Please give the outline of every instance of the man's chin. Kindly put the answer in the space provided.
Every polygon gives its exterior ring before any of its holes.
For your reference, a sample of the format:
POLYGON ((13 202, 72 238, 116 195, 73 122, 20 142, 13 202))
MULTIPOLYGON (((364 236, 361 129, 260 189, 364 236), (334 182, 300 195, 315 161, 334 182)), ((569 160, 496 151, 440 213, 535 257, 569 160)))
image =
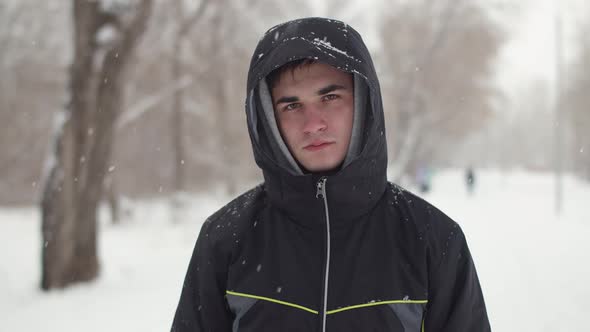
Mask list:
POLYGON ((319 162, 315 161, 317 162, 303 164, 302 166, 306 169, 307 172, 312 173, 320 173, 331 172, 336 170, 340 168, 341 162, 327 161, 323 162, 319 162))

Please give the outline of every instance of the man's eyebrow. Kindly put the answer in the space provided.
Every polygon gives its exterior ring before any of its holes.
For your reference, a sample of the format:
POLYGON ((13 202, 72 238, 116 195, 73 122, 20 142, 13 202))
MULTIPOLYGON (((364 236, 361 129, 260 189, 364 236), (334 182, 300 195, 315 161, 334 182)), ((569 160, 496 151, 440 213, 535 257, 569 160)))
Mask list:
POLYGON ((295 102, 299 100, 299 98, 295 96, 291 97, 283 97, 279 98, 276 102, 276 104, 286 103, 290 103, 295 102))
POLYGON ((327 94, 334 91, 342 89, 346 89, 344 86, 336 84, 332 84, 328 86, 321 89, 317 92, 318 95, 322 95, 327 94))
MULTIPOLYGON (((317 95, 324 95, 337 90, 346 89, 346 87, 342 85, 335 84, 331 84, 331 85, 325 87, 318 90, 317 95)), ((286 97, 282 97, 278 99, 275 103, 277 104, 286 103, 290 103, 299 101, 299 98, 296 96, 290 96, 286 97)))

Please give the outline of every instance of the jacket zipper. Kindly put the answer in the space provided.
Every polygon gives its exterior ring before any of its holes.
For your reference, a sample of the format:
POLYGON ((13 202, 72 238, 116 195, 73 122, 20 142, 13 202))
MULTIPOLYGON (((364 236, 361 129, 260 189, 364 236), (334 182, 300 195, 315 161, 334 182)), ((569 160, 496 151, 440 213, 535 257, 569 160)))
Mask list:
POLYGON ((326 258, 324 280, 324 287, 322 309, 322 332, 326 332, 326 319, 328 292, 329 269, 330 261, 330 223, 326 191, 326 187, 327 177, 321 177, 317 184, 316 198, 322 198, 324 203, 326 222, 326 258))

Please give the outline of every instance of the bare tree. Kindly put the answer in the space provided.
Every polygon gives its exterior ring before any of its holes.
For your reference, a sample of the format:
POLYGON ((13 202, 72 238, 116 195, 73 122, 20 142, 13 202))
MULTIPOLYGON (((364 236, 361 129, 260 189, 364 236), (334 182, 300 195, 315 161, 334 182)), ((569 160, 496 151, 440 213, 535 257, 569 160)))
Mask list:
POLYGON ((0 203, 9 204, 33 203, 47 139, 51 115, 63 102, 63 91, 65 56, 69 49, 62 39, 66 24, 62 22, 68 6, 61 3, 38 2, 30 0, 4 1, 0 5, 0 74, 0 139, 0 203))
POLYGON ((246 175, 258 171, 252 162, 250 145, 245 120, 244 108, 246 75, 251 53, 258 37, 274 23, 278 23, 286 19, 289 15, 300 16, 305 15, 307 7, 300 1, 285 3, 267 0, 259 0, 251 2, 246 6, 243 1, 231 0, 219 0, 211 3, 198 34, 191 35, 192 56, 196 59, 186 68, 193 74, 198 91, 193 95, 200 99, 192 102, 207 111, 196 112, 195 123, 189 139, 194 147, 187 154, 187 159, 194 165, 206 167, 211 178, 222 184, 226 193, 235 194, 239 184, 246 175))
POLYGON ((495 27, 485 16, 481 8, 470 2, 459 0, 447 0, 438 2, 422 1, 403 4, 392 14, 384 18, 380 27, 383 44, 379 59, 383 69, 383 86, 389 132, 390 152, 395 180, 407 173, 418 163, 436 160, 437 154, 448 154, 449 150, 441 144, 455 141, 483 123, 490 112, 490 100, 495 93, 489 82, 489 76, 493 59, 501 41, 495 27))
MULTIPOLYGON (((174 173, 172 189, 174 193, 172 196, 173 222, 177 222, 179 218, 178 214, 183 205, 181 196, 180 195, 184 190, 186 180, 185 171, 186 167, 185 165, 186 161, 184 138, 184 97, 184 89, 177 89, 174 94, 171 117, 172 151, 174 151, 173 156, 174 173)), ((181 81, 185 67, 183 61, 183 46, 187 41, 187 36, 191 33, 192 29, 202 18, 211 0, 202 0, 194 11, 187 16, 183 13, 186 11, 182 2, 175 2, 175 9, 176 17, 181 21, 175 34, 173 49, 173 58, 171 66, 172 83, 181 81)))
POLYGON ((88 281, 96 278, 99 272, 99 263, 97 253, 97 208, 103 193, 104 176, 115 169, 109 163, 113 143, 114 125, 121 110, 125 69, 134 48, 145 27, 151 9, 152 1, 148 0, 132 3, 73 0, 74 57, 70 70, 70 103, 67 110, 59 115, 61 120, 56 134, 53 155, 49 164, 41 206, 43 247, 41 288, 45 290, 64 287, 73 282, 88 281))
MULTIPOLYGON (((113 203, 116 196, 168 195, 179 186, 186 191, 215 188, 220 184, 229 191, 236 191, 260 179, 260 174, 251 157, 251 149, 245 124, 244 106, 246 74, 251 53, 259 36, 272 25, 296 17, 309 16, 311 12, 306 0, 289 1, 257 0, 246 2, 235 0, 211 1, 183 38, 179 53, 175 41, 183 21, 195 15, 202 1, 171 3, 165 0, 154 0, 153 14, 136 52, 131 55, 128 79, 123 88, 125 112, 117 120, 112 165, 117 165, 103 189, 113 203), (181 120, 174 120, 175 100, 181 100, 181 120), (173 63, 178 59, 182 76, 173 79, 173 63), (181 18, 175 9, 177 4, 183 4, 184 12, 181 18), (172 122, 182 123, 180 132, 173 128, 172 122)), ((75 104, 74 97, 69 90, 71 71, 70 64, 74 46, 73 38, 63 38, 71 34, 70 14, 73 1, 66 2, 22 0, 0 3, 0 76, 0 162, 0 203, 33 203, 38 201, 51 168, 46 166, 47 172, 41 174, 47 150, 56 148, 47 146, 57 131, 51 129, 52 116, 67 104, 75 104)), ((90 104, 95 109, 100 69, 108 50, 119 37, 112 39, 120 27, 110 24, 99 30, 100 47, 92 61, 93 76, 89 81, 92 100, 90 104)), ((97 128, 90 126, 77 134, 84 136, 87 155, 78 156, 87 164, 97 128)), ((86 182, 86 166, 73 166, 81 172, 76 181, 86 182)), ((92 111, 85 115, 74 115, 90 122, 96 117, 92 111)), ((71 121, 72 115, 68 110, 61 118, 71 121)), ((138 1, 109 0, 113 4, 138 1)), ((113 79, 106 79, 109 86, 113 79)))

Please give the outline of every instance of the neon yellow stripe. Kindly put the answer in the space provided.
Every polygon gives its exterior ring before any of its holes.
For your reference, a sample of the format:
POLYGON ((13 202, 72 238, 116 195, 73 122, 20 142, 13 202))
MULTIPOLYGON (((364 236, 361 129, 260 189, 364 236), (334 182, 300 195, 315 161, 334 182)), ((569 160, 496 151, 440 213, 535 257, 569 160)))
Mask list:
POLYGON ((425 300, 391 300, 389 301, 372 302, 370 303, 362 304, 346 307, 333 310, 327 311, 327 314, 332 314, 348 310, 356 309, 358 308, 374 306, 388 304, 425 304, 429 301, 425 300))
POLYGON ((227 294, 232 295, 250 298, 258 299, 267 301, 284 305, 296 308, 315 314, 319 314, 319 312, 299 305, 283 301, 270 298, 266 297, 258 296, 249 294, 234 292, 227 290, 229 291, 226 291, 227 294))
MULTIPOLYGON (((384 301, 355 305, 351 306, 327 311, 326 314, 332 314, 344 311, 366 307, 388 304, 425 304, 429 301, 425 300, 391 300, 389 301, 384 301)), ((257 299, 263 300, 296 308, 315 314, 319 314, 319 312, 300 305, 266 297, 236 292, 231 291, 227 290, 226 293, 230 295, 238 296, 257 299)), ((422 323, 422 330, 424 327, 424 320, 422 323)))

